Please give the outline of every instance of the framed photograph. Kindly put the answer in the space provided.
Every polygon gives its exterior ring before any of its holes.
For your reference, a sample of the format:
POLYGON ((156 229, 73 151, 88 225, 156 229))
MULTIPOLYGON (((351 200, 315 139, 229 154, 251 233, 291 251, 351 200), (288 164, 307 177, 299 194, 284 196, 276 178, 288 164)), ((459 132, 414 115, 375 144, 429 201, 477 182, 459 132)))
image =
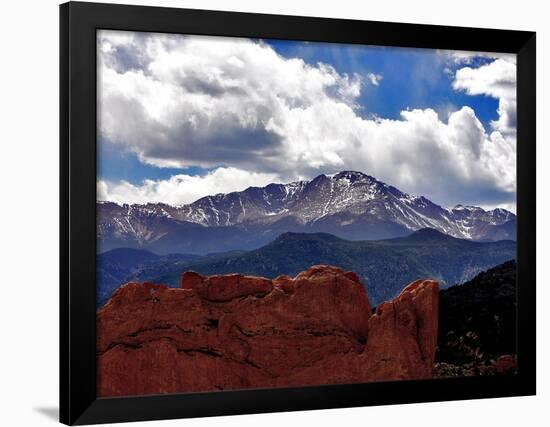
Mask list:
POLYGON ((527 395, 535 394, 535 34, 531 32, 71 2, 60 6, 60 150, 61 156, 60 419, 68 425, 527 395))

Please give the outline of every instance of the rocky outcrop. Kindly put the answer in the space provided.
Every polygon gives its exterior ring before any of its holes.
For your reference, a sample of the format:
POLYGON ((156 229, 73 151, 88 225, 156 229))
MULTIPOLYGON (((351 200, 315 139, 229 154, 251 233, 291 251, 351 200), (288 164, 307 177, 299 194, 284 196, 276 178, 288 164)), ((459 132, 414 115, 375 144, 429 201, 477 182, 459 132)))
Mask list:
POLYGON ((115 396, 236 389, 254 387, 277 387, 428 378, 432 376, 437 335, 438 303, 438 283, 430 280, 416 281, 407 286, 397 298, 379 305, 373 314, 365 291, 356 274, 330 266, 314 266, 292 278, 281 276, 273 280, 237 274, 204 277, 194 272, 184 272, 179 289, 148 283, 141 284, 131 283, 122 286, 97 313, 97 391, 99 396, 115 396))
POLYGON ((436 355, 436 377, 492 375, 502 375, 516 372, 514 361, 517 349, 517 285, 516 281, 517 271, 516 262, 512 260, 483 272, 464 284, 453 286, 440 292, 440 312, 438 332, 438 351, 436 355))

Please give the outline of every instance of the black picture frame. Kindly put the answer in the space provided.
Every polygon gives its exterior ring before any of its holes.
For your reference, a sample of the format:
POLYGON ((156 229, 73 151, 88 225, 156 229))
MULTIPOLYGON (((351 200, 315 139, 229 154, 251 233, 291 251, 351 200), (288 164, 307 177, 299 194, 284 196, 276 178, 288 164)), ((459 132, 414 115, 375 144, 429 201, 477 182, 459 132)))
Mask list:
POLYGON ((60 5, 60 422, 71 425, 298 410, 531 395, 536 393, 535 356, 535 231, 536 56, 536 36, 534 32, 347 20, 92 3, 70 2, 60 5), (106 29, 316 41, 407 47, 517 53, 517 267, 518 371, 516 375, 441 379, 275 389, 248 390, 113 398, 96 398, 95 288, 96 230, 96 35, 97 29, 106 29))

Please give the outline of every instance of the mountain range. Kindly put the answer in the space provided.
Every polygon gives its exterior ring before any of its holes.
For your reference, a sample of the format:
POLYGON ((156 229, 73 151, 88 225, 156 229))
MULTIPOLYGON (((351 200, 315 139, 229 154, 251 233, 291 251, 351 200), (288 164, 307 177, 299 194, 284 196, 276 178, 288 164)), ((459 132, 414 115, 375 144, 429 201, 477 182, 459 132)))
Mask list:
POLYGON ((308 233, 329 233, 344 239, 355 240, 376 240, 407 236, 413 231, 425 228, 432 228, 453 237, 480 241, 515 240, 516 218, 514 214, 503 209, 485 210, 479 207, 458 205, 450 209, 444 208, 421 196, 412 196, 361 172, 343 171, 333 175, 320 175, 310 181, 299 181, 286 184, 270 184, 264 187, 250 187, 243 191, 204 197, 190 204, 175 206, 159 203, 121 205, 111 202, 98 202, 97 207, 99 253, 121 247, 146 249, 158 254, 180 253, 201 254, 234 250, 251 250, 267 244, 285 232, 308 233))
POLYGON ((132 249, 117 249, 98 255, 98 305, 102 305, 117 287, 128 281, 149 281, 178 287, 182 272, 190 270, 207 275, 231 273, 235 272, 272 278, 282 274, 292 276, 316 264, 329 264, 357 273, 366 290, 373 305, 393 297, 401 290, 402 284, 421 278, 431 278, 439 280, 442 288, 469 280, 480 272, 514 258, 516 245, 514 241, 480 242, 455 238, 433 229, 421 229, 405 237, 374 241, 350 241, 325 233, 284 233, 267 245, 251 251, 209 255, 201 257, 191 255, 169 256, 157 256, 148 252, 132 249), (124 262, 116 261, 122 258, 124 262))

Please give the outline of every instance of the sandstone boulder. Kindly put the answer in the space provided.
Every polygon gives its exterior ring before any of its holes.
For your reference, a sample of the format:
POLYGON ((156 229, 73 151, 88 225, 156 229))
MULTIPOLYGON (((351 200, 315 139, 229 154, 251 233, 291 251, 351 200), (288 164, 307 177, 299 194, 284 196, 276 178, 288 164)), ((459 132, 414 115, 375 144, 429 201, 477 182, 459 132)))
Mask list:
POLYGON ((432 376, 437 334, 438 302, 438 283, 430 280, 417 281, 407 286, 399 296, 379 306, 373 315, 365 290, 356 274, 330 266, 322 265, 312 267, 293 278, 281 275, 274 280, 237 274, 205 277, 193 272, 183 273, 180 289, 168 288, 162 285, 129 283, 118 289, 112 297, 97 313, 97 390, 99 396, 113 396, 224 390, 244 388, 296 386, 428 378, 432 376))

